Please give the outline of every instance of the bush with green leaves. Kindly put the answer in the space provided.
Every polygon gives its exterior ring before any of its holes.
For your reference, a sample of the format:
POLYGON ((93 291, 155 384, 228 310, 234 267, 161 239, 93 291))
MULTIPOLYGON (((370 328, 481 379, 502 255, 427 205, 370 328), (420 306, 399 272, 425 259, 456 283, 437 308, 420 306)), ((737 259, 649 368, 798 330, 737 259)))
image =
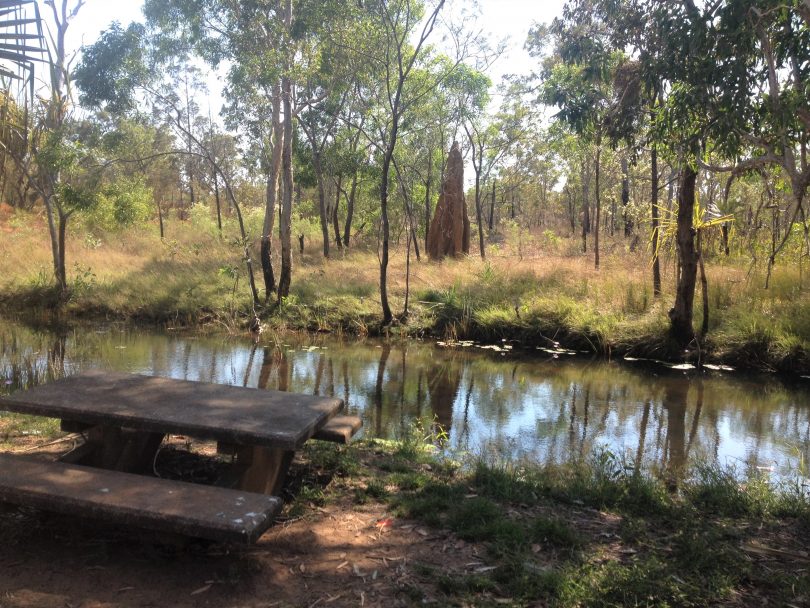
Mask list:
POLYGON ((124 178, 102 188, 96 193, 94 203, 88 210, 88 224, 94 227, 108 231, 112 231, 141 224, 145 222, 151 217, 153 193, 141 180, 133 178, 124 178))

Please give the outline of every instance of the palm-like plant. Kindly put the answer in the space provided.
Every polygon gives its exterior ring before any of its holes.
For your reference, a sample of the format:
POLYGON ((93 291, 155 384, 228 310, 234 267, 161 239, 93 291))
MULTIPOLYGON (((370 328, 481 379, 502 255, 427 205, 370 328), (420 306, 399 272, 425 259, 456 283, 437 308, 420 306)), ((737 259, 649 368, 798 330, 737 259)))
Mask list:
MULTIPOLYGON (((733 225, 735 217, 730 214, 723 214, 716 204, 712 203, 702 207, 696 194, 692 224, 696 242, 702 292, 703 316, 701 334, 705 336, 709 328, 709 309, 708 286, 703 259, 702 242, 704 233, 713 228, 733 225)), ((660 230, 655 240, 656 233, 653 231, 653 241, 654 257, 658 257, 662 249, 675 249, 675 241, 677 233, 677 209, 669 209, 659 206, 658 208, 661 215, 660 230)))

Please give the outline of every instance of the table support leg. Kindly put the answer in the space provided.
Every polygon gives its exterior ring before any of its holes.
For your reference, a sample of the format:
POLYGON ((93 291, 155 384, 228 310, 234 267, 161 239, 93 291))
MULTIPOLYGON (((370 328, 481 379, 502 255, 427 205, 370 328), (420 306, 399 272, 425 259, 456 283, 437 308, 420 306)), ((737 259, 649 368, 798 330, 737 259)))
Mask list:
POLYGON ((150 433, 108 426, 98 426, 88 430, 87 442, 66 455, 63 460, 74 463, 117 471, 143 474, 152 472, 154 458, 165 436, 160 433, 150 433))
POLYGON ((246 491, 270 495, 278 495, 281 491, 285 482, 289 468, 294 456, 294 451, 263 447, 240 447, 235 450, 236 460, 233 471, 219 480, 217 485, 236 488, 246 491))

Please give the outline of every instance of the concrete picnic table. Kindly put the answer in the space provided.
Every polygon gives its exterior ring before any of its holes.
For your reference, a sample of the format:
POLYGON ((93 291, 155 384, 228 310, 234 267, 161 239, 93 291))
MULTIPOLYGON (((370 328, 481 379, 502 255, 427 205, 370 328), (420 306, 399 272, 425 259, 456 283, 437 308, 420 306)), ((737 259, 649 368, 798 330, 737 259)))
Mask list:
POLYGON ((0 456, 0 500, 32 504, 72 512, 86 508, 110 515, 124 512, 149 528, 172 529, 216 539, 245 538, 252 541, 268 523, 262 519, 256 527, 234 525, 224 534, 219 528, 223 514, 221 503, 236 511, 232 521, 242 525, 244 518, 238 516, 248 501, 255 508, 246 515, 268 518, 280 508, 279 492, 295 451, 312 437, 345 443, 360 427, 359 419, 347 417, 326 427, 343 406, 341 399, 104 371, 92 370, 0 398, 0 410, 62 419, 62 429, 82 432, 88 440, 61 458, 58 472, 10 454, 0 456), (144 477, 152 472, 154 459, 166 434, 176 434, 217 441, 218 451, 235 455, 231 470, 212 487, 144 477), (178 506, 180 496, 193 497, 196 502, 206 503, 210 513, 188 525, 186 513, 178 506), (88 496, 85 488, 104 484, 102 495, 88 496), (133 496, 141 497, 141 507, 130 505, 133 496), (227 491, 242 492, 239 497, 229 496, 227 491), (19 462, 19 472, 9 472, 19 462))

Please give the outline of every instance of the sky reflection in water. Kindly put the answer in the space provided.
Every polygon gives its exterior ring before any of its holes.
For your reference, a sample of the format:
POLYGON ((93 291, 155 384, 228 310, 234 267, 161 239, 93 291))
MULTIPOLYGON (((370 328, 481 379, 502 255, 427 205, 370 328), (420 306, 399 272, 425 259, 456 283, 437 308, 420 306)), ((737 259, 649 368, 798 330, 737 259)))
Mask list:
POLYGON ((0 393, 92 367, 209 382, 343 397, 349 412, 363 416, 366 435, 397 437, 416 418, 433 420, 448 433, 450 449, 475 452, 494 451, 545 462, 562 462, 584 457, 600 446, 660 468, 679 467, 691 458, 714 459, 746 471, 759 467, 792 476, 802 464, 810 461, 810 406, 808 381, 790 387, 772 378, 735 374, 696 375, 616 364, 503 356, 474 349, 449 350, 431 344, 339 341, 322 337, 286 337, 277 346, 253 345, 248 341, 218 337, 198 337, 118 327, 82 328, 56 334, 0 322, 0 393))

